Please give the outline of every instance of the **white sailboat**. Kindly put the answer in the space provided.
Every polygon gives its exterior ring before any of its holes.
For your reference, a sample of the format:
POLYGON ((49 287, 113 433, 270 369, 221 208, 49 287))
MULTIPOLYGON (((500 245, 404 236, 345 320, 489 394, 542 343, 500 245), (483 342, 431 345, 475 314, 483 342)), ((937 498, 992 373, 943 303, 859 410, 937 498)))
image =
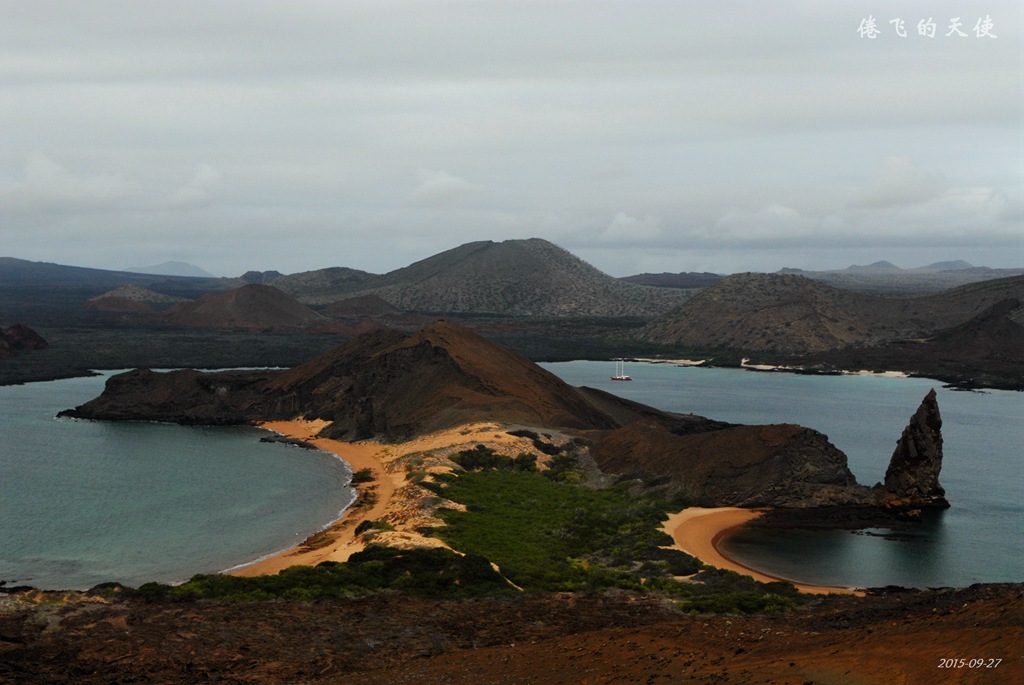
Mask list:
POLYGON ((618 359, 616 362, 616 370, 615 375, 611 375, 611 380, 616 381, 631 381, 633 380, 630 376, 625 374, 624 367, 624 360, 618 359))

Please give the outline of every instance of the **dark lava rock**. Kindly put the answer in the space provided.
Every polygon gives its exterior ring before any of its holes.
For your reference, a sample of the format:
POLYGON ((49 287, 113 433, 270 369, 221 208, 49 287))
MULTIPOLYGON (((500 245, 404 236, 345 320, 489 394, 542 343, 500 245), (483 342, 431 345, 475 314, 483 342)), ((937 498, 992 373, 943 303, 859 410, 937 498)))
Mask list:
POLYGON ((888 507, 907 512, 923 508, 945 508, 950 506, 945 497, 945 492, 938 479, 943 457, 941 428, 942 422, 934 389, 928 393, 904 430, 893 454, 885 476, 883 502, 888 507))
POLYGON ((32 329, 22 324, 16 324, 10 327, 0 329, 0 358, 16 357, 19 353, 46 348, 48 344, 41 336, 32 329))
POLYGON ((693 500, 717 506, 751 506, 812 507, 870 504, 870 491, 857 483, 847 464, 846 456, 831 444, 822 433, 797 425, 730 426, 698 433, 679 435, 652 421, 638 421, 598 439, 590 452, 602 471, 617 473, 639 473, 646 478, 669 475, 678 493, 693 500))

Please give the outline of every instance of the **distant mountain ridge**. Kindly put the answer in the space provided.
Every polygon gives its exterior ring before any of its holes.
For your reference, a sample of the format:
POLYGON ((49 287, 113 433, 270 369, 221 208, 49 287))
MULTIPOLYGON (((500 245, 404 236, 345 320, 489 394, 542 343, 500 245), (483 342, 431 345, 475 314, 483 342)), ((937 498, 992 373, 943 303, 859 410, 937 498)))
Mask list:
POLYGON ((159 264, 149 266, 137 267, 132 267, 124 270, 129 272, 158 275, 199 278, 217 278, 214 275, 197 266, 185 262, 175 261, 166 261, 159 264))
POLYGON ((729 348, 741 350, 772 350, 790 352, 822 351, 869 338, 871 331, 866 321, 856 313, 867 305, 866 296, 841 291, 800 276, 746 273, 730 276, 702 291, 679 309, 648 325, 642 334, 644 339, 661 344, 675 344, 695 348, 729 348))
POLYGON ((707 272, 690 272, 672 273, 664 272, 658 274, 646 273, 623 277, 620 280, 640 285, 688 289, 708 287, 722 280, 726 276, 707 272))
POLYGON ((953 382, 964 388, 995 387, 1024 391, 1024 309, 1019 298, 1011 297, 996 302, 975 316, 954 326, 938 330, 926 338, 890 341, 876 346, 857 346, 807 356, 792 363, 806 366, 854 369, 892 369, 953 382))
POLYGON ((272 284, 308 304, 322 304, 361 295, 375 295, 401 310, 438 313, 479 313, 518 316, 579 317, 623 316, 648 317, 665 312, 689 298, 688 293, 636 285, 611 277, 563 249, 545 240, 535 238, 526 240, 486 241, 467 243, 382 275, 372 275, 350 270, 309 272, 274 280, 272 284))
POLYGON ((1024 275, 1024 268, 1001 268, 977 267, 964 260, 949 260, 914 268, 901 268, 888 261, 881 261, 866 265, 852 265, 844 269, 813 271, 790 268, 781 269, 778 273, 801 275, 843 289, 881 295, 904 295, 933 293, 968 284, 1014 276, 1024 275))
POLYGON ((207 280, 188 277, 177 277, 100 269, 31 261, 8 257, 0 257, 0 286, 31 287, 51 287, 55 286, 68 287, 94 288, 100 291, 119 287, 128 284, 133 284, 151 287, 156 284, 171 283, 179 284, 185 287, 192 287, 207 280))
POLYGON ((642 337, 651 342, 706 349, 725 348, 749 351, 769 351, 793 354, 821 352, 853 345, 871 345, 902 338, 920 338, 967 321, 998 302, 1011 298, 1024 299, 1024 275, 972 284, 934 295, 900 298, 871 295, 844 290, 795 274, 750 274, 733 275, 702 291, 682 307, 649 324, 643 331, 642 337))

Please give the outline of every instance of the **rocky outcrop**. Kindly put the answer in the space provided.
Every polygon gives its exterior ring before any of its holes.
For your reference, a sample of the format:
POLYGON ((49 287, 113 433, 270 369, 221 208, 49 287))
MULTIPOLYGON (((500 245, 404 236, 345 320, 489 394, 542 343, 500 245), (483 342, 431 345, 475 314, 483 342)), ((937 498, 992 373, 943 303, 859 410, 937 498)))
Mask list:
POLYGON ((945 497, 945 492, 938 479, 943 457, 941 428, 942 422, 934 389, 928 393, 904 430, 898 442, 885 475, 881 497, 882 503, 889 508, 899 511, 912 511, 927 508, 947 508, 949 504, 945 497))
POLYGON ((22 324, 16 324, 10 327, 0 329, 0 358, 10 358, 24 352, 47 348, 48 344, 36 331, 22 324))
POLYGON ((710 506, 762 506, 807 507, 871 503, 870 490, 859 485, 848 468, 846 456, 817 431, 791 424, 752 426, 730 426, 711 431, 679 435, 654 421, 636 421, 599 439, 590 452, 603 472, 637 475, 643 478, 671 477, 673 491, 691 501, 710 506))
POLYGON ((890 462, 884 483, 871 488, 858 484, 848 467, 846 456, 817 431, 794 425, 740 426, 697 424, 694 430, 671 426, 665 422, 644 417, 598 439, 590 451, 600 469, 608 473, 635 475, 645 479, 670 477, 672 490, 685 497, 709 506, 766 506, 797 509, 833 509, 844 522, 864 518, 864 509, 905 518, 916 518, 922 509, 949 507, 938 478, 942 460, 941 422, 935 390, 927 395, 905 429, 890 462))

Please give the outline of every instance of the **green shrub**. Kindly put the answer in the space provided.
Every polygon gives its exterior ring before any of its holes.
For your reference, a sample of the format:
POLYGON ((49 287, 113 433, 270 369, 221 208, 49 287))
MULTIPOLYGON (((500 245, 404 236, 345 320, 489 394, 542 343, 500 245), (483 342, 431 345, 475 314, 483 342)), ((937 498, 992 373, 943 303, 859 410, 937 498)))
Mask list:
POLYGON ((371 468, 363 468, 353 473, 351 480, 351 484, 359 484, 373 482, 375 479, 371 468))
POLYGON ((525 453, 518 455, 515 459, 499 454, 482 444, 478 444, 472 449, 460 451, 450 457, 453 461, 467 471, 487 470, 491 469, 506 470, 533 471, 537 470, 536 463, 536 456, 525 453))
POLYGON ((677 598, 685 609, 702 613, 782 611, 797 605, 803 598, 787 583, 764 584, 731 572, 708 569, 691 556, 671 547, 671 538, 660 529, 666 512, 673 505, 659 498, 631 496, 625 484, 601 490, 582 488, 534 472, 489 470, 447 474, 432 485, 440 496, 465 506, 468 510, 442 509, 437 514, 447 523, 433 533, 456 549, 493 560, 510 581, 529 591, 590 591, 611 588, 658 593, 677 598), (696 574, 697 583, 679 583, 672 577, 696 574))
POLYGON ((149 582, 128 594, 145 598, 213 599, 236 602, 281 599, 308 601, 323 597, 358 595, 386 589, 397 589, 427 597, 463 596, 470 597, 515 592, 500 574, 494 571, 489 561, 477 555, 460 555, 443 548, 400 550, 379 545, 370 545, 364 550, 355 554, 346 563, 324 562, 315 567, 293 566, 277 574, 247 578, 216 574, 197 575, 183 585, 175 587, 149 582))

